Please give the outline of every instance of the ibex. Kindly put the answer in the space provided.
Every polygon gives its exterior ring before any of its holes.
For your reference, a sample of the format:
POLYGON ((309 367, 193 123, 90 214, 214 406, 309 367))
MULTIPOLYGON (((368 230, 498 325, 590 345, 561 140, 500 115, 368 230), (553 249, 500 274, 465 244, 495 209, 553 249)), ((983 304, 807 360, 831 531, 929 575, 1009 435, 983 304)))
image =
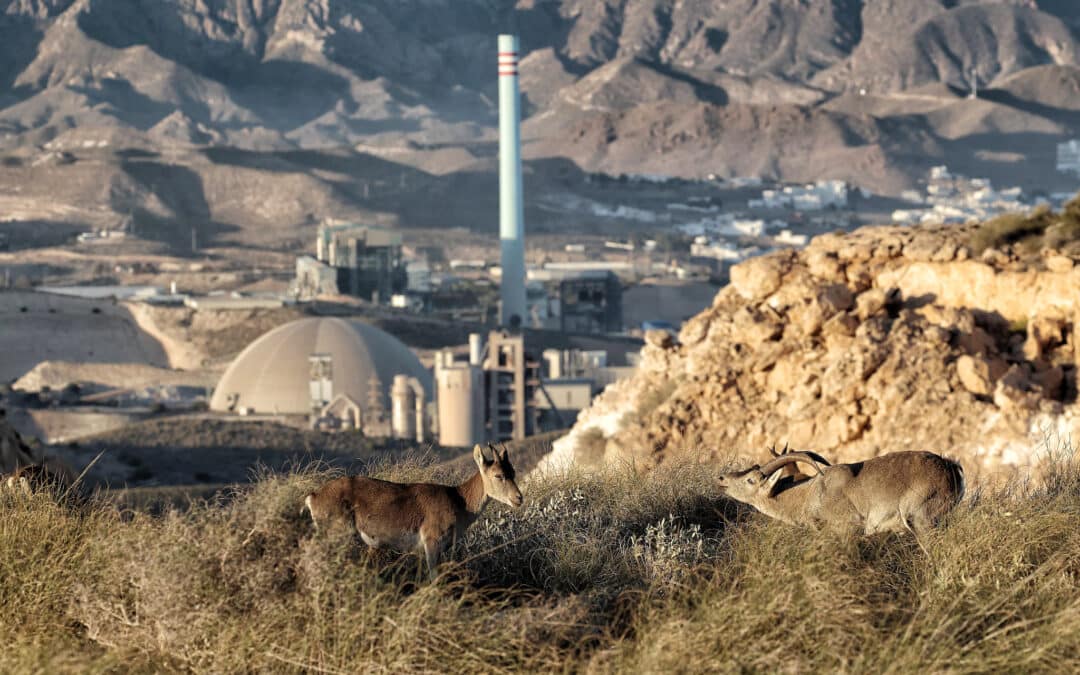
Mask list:
POLYGON ((729 498, 751 505, 766 515, 791 524, 834 530, 848 534, 908 531, 917 536, 935 525, 960 502, 965 490, 963 470, 960 464, 929 452, 898 452, 850 464, 829 465, 818 454, 806 452, 787 452, 783 452, 765 465, 723 475, 720 480, 721 487, 729 498), (801 461, 812 468, 812 475, 783 476, 782 468, 801 461))
MULTIPOLYGON (((781 479, 790 477, 795 481, 809 478, 811 474, 807 474, 800 471, 796 462, 786 464, 780 469, 781 475, 781 479)), ((810 457, 815 464, 819 464, 823 466, 831 466, 830 462, 820 455, 811 451, 804 451, 806 455, 810 457)), ((778 453, 774 445, 768 449, 773 458, 794 454, 789 449, 786 443, 783 450, 778 453)), ((818 472, 815 466, 814 475, 818 472)))
POLYGON ((14 493, 21 493, 27 496, 40 492, 49 492, 55 495, 65 494, 71 487, 72 480, 65 466, 43 462, 17 468, 14 472, 0 477, 0 486, 14 493))
POLYGON ((506 449, 491 448, 494 457, 489 461, 477 444, 472 451, 478 471, 459 486, 424 483, 403 484, 359 476, 349 476, 332 480, 305 498, 305 505, 318 529, 321 524, 338 519, 350 522, 365 543, 372 548, 384 547, 403 552, 413 551, 424 556, 430 578, 436 577, 435 569, 443 552, 458 539, 480 514, 489 497, 515 508, 522 505, 524 498, 515 481, 515 473, 506 449))

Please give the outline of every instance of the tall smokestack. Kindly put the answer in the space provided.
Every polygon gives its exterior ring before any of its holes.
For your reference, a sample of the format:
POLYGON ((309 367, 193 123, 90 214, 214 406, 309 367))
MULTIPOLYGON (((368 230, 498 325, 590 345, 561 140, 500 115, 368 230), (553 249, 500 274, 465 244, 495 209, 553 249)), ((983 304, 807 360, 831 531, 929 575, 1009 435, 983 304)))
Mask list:
POLYGON ((499 116, 500 216, 501 264, 502 271, 501 288, 502 308, 500 322, 504 327, 517 328, 523 326, 526 316, 523 199, 520 147, 520 121, 518 75, 517 69, 519 42, 517 35, 498 35, 499 116))

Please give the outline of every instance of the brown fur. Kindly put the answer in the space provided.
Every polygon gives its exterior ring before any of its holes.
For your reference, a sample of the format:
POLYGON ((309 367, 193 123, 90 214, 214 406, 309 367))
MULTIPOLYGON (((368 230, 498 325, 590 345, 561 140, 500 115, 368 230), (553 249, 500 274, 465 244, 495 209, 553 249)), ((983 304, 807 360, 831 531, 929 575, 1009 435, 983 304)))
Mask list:
POLYGON ((958 463, 929 452, 897 452, 854 463, 818 467, 821 473, 798 479, 785 478, 776 459, 768 465, 726 475, 721 480, 721 486, 731 498, 751 505, 767 515, 789 523, 831 529, 850 534, 908 530, 917 535, 935 526, 958 504, 964 493, 963 469, 958 463))
POLYGON ((35 464, 19 467, 14 472, 2 477, 2 484, 6 489, 23 491, 26 495, 47 491, 60 494, 67 491, 71 484, 70 472, 60 464, 51 465, 47 462, 35 464))
POLYGON ((332 480, 306 498, 305 502, 317 529, 335 521, 350 524, 369 546, 423 553, 432 577, 442 553, 457 541, 480 514, 491 497, 515 507, 522 505, 523 498, 516 484, 514 471, 505 449, 500 452, 492 448, 494 459, 488 462, 479 445, 473 449, 478 471, 460 485, 452 486, 428 483, 398 483, 360 476, 349 476, 332 480))

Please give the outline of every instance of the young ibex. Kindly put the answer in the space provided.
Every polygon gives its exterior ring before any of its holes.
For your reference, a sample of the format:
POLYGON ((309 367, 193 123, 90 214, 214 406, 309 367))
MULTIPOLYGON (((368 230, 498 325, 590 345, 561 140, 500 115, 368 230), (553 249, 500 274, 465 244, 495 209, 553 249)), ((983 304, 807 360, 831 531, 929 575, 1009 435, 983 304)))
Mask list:
POLYGON ((764 465, 724 475, 720 479, 721 487, 730 498, 750 505, 769 516, 791 524, 830 529, 849 534, 908 531, 917 536, 934 526, 960 502, 965 490, 963 470, 960 464, 929 452, 898 452, 851 464, 828 465, 818 454, 788 451, 764 465), (796 462, 802 462, 812 467, 811 475, 784 476, 781 469, 796 462))
POLYGON ((472 453, 478 471, 459 486, 422 483, 403 484, 359 476, 349 476, 333 480, 306 496, 305 505, 317 527, 334 519, 350 522, 365 543, 372 548, 384 547, 403 552, 413 551, 424 556, 430 577, 436 577, 435 569, 443 552, 457 540, 481 513, 489 497, 515 508, 523 504, 523 496, 515 481, 515 473, 506 449, 499 450, 490 445, 493 457, 489 462, 480 446, 476 445, 472 453))
POLYGON ((0 486, 9 491, 29 496, 35 493, 46 492, 56 495, 67 494, 72 487, 72 478, 69 471, 60 464, 47 462, 23 466, 18 468, 10 474, 0 476, 0 486))

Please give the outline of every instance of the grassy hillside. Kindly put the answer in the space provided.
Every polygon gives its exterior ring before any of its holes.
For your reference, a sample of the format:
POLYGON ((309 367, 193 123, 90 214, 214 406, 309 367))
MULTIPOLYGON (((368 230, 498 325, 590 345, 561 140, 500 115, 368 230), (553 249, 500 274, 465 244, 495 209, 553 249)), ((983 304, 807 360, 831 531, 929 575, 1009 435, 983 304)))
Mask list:
MULTIPOLYGON (((302 495, 326 475, 267 476, 236 498, 158 517, 98 505, 79 515, 43 499, 3 498, 0 528, 0 671, 164 670, 310 672, 521 671, 674 672, 737 671, 844 672, 1068 672, 1080 669, 1080 471, 1063 461, 1046 486, 970 495, 950 523, 925 541, 926 553, 912 539, 891 536, 843 541, 774 523, 717 498, 710 469, 698 465, 666 466, 646 476, 618 470, 604 475, 536 480, 525 485, 527 505, 517 512, 496 505, 475 525, 464 548, 435 583, 420 581, 413 559, 365 552, 331 536, 315 537, 298 508, 302 495)), ((403 480, 429 476, 433 468, 408 463, 384 468, 379 474, 403 480)))

